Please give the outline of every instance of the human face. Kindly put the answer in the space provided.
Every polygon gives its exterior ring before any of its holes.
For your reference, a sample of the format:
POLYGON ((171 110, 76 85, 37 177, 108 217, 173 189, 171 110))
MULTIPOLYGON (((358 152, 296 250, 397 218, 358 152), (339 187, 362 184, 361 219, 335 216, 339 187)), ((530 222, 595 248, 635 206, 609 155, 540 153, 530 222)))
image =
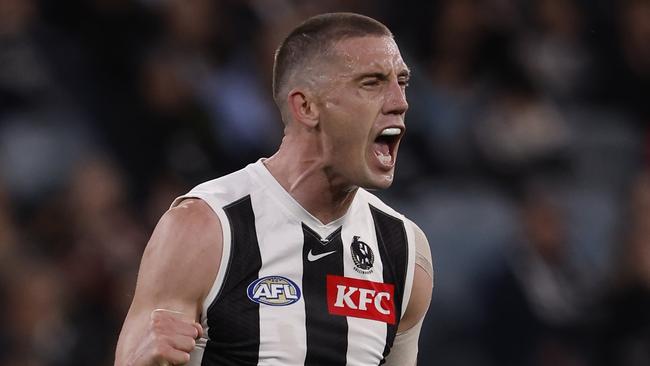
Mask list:
POLYGON ((404 117, 408 106, 405 96, 405 90, 409 76, 409 71, 402 58, 396 44, 392 38, 374 36, 352 38, 340 41, 335 45, 332 58, 327 60, 321 79, 326 79, 322 90, 319 95, 321 137, 324 163, 334 177, 343 179, 344 184, 371 189, 380 189, 389 187, 392 183, 399 144, 405 130, 404 117))

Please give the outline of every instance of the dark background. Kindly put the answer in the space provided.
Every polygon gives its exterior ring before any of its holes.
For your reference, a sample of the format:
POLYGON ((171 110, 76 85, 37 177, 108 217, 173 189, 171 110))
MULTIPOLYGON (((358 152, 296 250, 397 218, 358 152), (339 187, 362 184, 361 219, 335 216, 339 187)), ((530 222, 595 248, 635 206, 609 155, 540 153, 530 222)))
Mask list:
POLYGON ((648 123, 650 119, 650 1, 560 0, 333 1, 193 0, 0 0, 0 349, 1 365, 42 366, 111 365, 118 333, 132 296, 140 256, 152 229, 173 198, 200 182, 238 169, 277 148, 282 130, 270 89, 273 51, 286 33, 306 17, 325 11, 356 11, 379 19, 391 28, 414 75, 409 90, 408 132, 401 149, 396 183, 380 196, 418 223, 429 236, 436 274, 434 297, 420 342, 420 365, 650 366, 650 172, 648 168, 648 123))

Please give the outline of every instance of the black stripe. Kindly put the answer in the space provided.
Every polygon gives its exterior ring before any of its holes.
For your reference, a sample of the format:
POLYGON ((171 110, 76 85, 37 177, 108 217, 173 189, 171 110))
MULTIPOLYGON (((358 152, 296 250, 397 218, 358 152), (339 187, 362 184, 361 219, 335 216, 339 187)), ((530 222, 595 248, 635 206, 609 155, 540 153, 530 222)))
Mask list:
POLYGON ((346 366, 346 361, 348 330, 347 317, 329 315, 327 300, 326 275, 344 276, 343 259, 343 248, 340 228, 330 235, 324 242, 320 236, 303 223, 304 244, 303 249, 303 296, 305 304, 306 322, 306 342, 307 348, 305 366, 320 366, 324 365, 333 366, 346 366), (336 252, 309 262, 308 256, 310 251, 314 255, 335 251, 336 252))
POLYGON ((380 364, 385 363, 385 358, 389 353, 394 341, 402 311, 402 304, 408 261, 408 248, 406 232, 403 221, 399 219, 389 215, 370 205, 370 208, 375 226, 376 233, 383 269, 383 283, 394 283, 394 288, 396 319, 396 325, 387 324, 387 333, 386 342, 383 354, 384 358, 380 364))
POLYGON ((255 218, 251 202, 250 196, 247 196, 223 208, 230 223, 232 242, 229 261, 222 288, 215 300, 208 309, 207 318, 210 339, 207 343, 202 362, 202 366, 256 366, 258 362, 260 332, 259 325, 259 305, 248 298, 247 293, 247 288, 249 284, 257 279, 262 264, 261 259, 255 225, 255 218))

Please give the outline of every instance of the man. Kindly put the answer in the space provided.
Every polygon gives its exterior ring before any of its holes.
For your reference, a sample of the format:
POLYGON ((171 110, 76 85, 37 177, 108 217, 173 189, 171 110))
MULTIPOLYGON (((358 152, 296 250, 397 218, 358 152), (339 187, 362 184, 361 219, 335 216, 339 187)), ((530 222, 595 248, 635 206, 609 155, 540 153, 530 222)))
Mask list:
POLYGON ((285 124, 285 135, 277 153, 232 174, 200 185, 178 199, 161 219, 145 251, 133 302, 125 321, 116 352, 116 366, 185 365, 415 365, 420 328, 431 297, 432 273, 428 242, 420 229, 364 189, 379 189, 391 186, 399 143, 404 131, 404 116, 408 106, 404 93, 410 74, 388 28, 373 19, 356 14, 338 13, 315 16, 296 28, 277 49, 274 70, 274 96, 285 124))

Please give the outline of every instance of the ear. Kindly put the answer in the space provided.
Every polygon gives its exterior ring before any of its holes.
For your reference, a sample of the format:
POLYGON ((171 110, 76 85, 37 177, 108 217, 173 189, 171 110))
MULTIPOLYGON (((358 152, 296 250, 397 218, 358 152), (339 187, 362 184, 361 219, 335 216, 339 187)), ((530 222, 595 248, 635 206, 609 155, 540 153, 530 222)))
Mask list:
POLYGON ((295 121, 311 128, 315 128, 318 124, 319 120, 319 110, 310 93, 300 89, 293 89, 288 93, 287 102, 290 113, 295 121))

